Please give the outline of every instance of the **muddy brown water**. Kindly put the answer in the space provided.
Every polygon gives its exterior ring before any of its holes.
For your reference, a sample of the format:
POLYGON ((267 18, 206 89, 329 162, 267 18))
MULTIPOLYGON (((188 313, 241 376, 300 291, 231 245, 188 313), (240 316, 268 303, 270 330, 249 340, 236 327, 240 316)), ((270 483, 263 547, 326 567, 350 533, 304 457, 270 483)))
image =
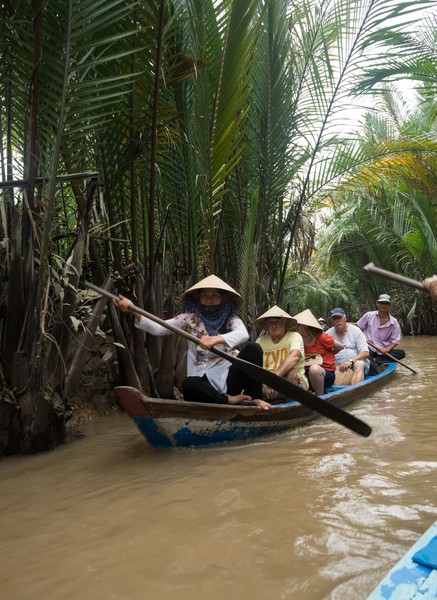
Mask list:
POLYGON ((129 418, 124 413, 105 418, 84 430, 85 438, 46 454, 0 461, 0 598, 7 600, 144 600, 235 599, 364 600, 381 578, 437 518, 437 371, 437 339, 430 337, 406 338, 402 345, 409 352, 404 362, 421 371, 417 376, 399 366, 394 380, 379 392, 348 406, 348 410, 374 427, 370 438, 362 438, 323 417, 302 428, 251 443, 206 448, 164 451, 151 451, 129 418))

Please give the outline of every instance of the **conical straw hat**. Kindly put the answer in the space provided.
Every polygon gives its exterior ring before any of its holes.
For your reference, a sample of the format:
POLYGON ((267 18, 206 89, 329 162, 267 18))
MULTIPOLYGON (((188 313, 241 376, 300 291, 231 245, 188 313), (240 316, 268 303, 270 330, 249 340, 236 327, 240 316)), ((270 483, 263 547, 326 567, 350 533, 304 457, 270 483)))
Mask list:
POLYGON ((286 326, 285 324, 287 330, 295 329, 297 325, 296 319, 292 317, 278 306, 276 304, 254 321, 254 322, 257 327, 261 329, 266 329, 266 324, 265 320, 270 317, 284 318, 286 321, 286 326))
POLYGON ((307 309, 294 316, 298 323, 298 324, 314 328, 323 331, 323 328, 319 322, 310 309, 307 309))
POLYGON ((192 296, 197 299, 199 295, 201 289, 209 288, 213 288, 221 290, 227 292, 230 296, 230 297, 235 299, 237 305, 241 305, 243 301, 242 296, 235 290, 221 279, 215 275, 211 275, 198 282, 188 289, 182 294, 182 300, 186 300, 186 296, 192 296))

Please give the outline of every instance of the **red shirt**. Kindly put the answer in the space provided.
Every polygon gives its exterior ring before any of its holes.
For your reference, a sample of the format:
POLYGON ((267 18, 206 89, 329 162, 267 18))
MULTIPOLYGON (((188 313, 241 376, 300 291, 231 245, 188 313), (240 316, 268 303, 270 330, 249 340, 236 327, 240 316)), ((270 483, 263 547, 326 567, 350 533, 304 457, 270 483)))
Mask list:
POLYGON ((335 355, 333 350, 334 344, 334 338, 331 336, 323 332, 318 332, 316 335, 316 339, 313 345, 309 346, 304 346, 305 353, 308 354, 315 353, 319 354, 323 357, 323 361, 322 368, 328 371, 335 371, 335 355))

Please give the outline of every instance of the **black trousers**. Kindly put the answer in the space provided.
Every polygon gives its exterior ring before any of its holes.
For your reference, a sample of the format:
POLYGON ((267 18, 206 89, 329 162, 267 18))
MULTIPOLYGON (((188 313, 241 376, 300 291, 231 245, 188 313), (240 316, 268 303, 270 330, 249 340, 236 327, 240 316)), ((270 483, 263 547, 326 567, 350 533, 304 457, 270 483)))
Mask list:
MULTIPOLYGON (((376 362, 393 362, 390 358, 390 357, 385 354, 379 354, 376 352, 371 351, 371 354, 374 358, 376 362)), ((405 351, 400 348, 395 348, 388 353, 391 355, 396 359, 399 360, 404 359, 406 355, 405 351)))
MULTIPOLYGON (((207 402, 225 404, 229 402, 226 394, 234 396, 243 393, 249 395, 254 399, 258 399, 262 398, 262 384, 256 381, 239 369, 233 364, 231 364, 227 379, 227 393, 224 393, 217 391, 209 381, 206 375, 201 376, 190 376, 185 379, 182 384, 182 389, 185 401, 198 402, 207 402)), ((254 342, 248 342, 237 356, 242 359, 262 367, 263 363, 263 351, 260 345, 254 342)))

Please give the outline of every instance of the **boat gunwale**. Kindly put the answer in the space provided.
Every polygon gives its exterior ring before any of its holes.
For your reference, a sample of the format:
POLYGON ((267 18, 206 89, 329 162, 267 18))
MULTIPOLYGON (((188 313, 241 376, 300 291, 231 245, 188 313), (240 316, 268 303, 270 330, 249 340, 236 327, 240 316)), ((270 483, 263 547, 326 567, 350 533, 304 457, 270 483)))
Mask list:
MULTIPOLYGON (((151 418, 164 417, 172 417, 219 420, 230 420, 235 421, 241 418, 245 421, 251 416, 256 420, 270 421, 282 416, 285 420, 295 414, 297 418, 317 413, 296 400, 272 405, 269 410, 265 410, 258 406, 239 404, 235 405, 211 403, 148 397, 137 390, 138 398, 151 418), (169 411, 166 416, 163 411, 169 411)), ((336 405, 345 404, 352 402, 380 384, 381 380, 390 377, 396 371, 397 363, 387 363, 387 368, 382 372, 354 385, 336 387, 331 391, 319 397, 336 405)), ((128 386, 118 386, 115 390, 127 389, 131 390, 135 389, 128 386)), ((136 415, 127 410, 128 414, 133 417, 146 415, 136 415)))

